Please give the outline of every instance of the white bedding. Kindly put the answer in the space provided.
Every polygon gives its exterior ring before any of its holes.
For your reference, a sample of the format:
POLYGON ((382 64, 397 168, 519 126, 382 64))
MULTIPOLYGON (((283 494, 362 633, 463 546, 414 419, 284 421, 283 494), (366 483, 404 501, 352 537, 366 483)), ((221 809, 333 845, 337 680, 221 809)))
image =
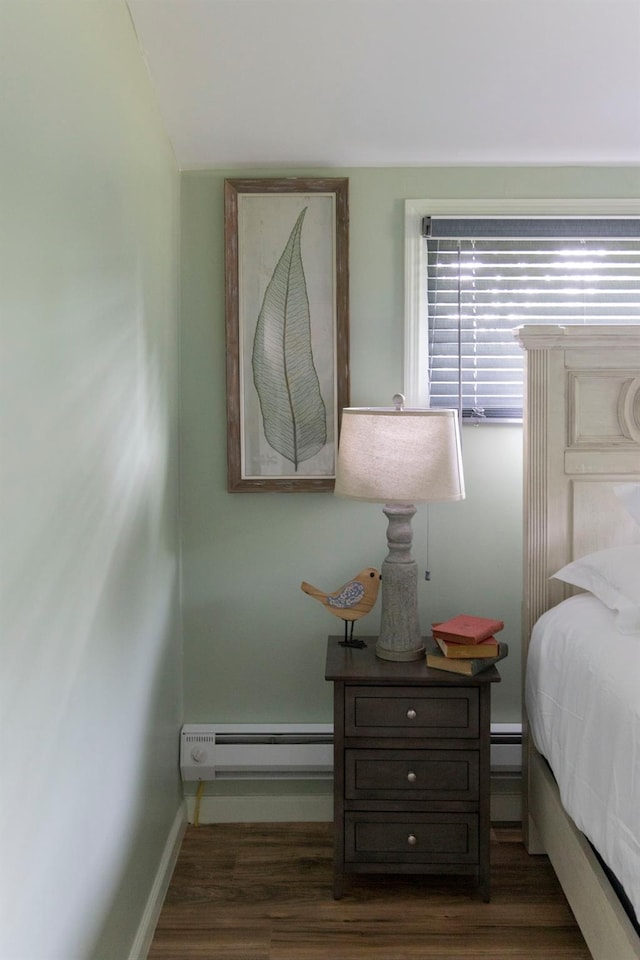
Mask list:
POLYGON ((620 881, 640 919, 640 634, 622 634, 615 628, 615 614, 590 594, 578 594, 543 614, 534 627, 528 654, 525 695, 530 728, 537 750, 548 760, 558 784, 562 803, 579 829, 585 834, 620 881))

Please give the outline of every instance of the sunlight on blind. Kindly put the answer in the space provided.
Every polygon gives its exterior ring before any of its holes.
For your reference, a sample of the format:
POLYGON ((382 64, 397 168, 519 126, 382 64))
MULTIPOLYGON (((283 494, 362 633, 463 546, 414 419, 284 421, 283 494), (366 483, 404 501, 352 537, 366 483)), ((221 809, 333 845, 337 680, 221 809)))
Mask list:
POLYGON ((519 419, 522 415, 523 357, 511 331, 522 324, 599 324, 640 322, 640 234, 632 238, 556 239, 457 237, 428 237, 429 368, 431 404, 437 407, 458 407, 460 399, 464 417, 483 419, 519 419))

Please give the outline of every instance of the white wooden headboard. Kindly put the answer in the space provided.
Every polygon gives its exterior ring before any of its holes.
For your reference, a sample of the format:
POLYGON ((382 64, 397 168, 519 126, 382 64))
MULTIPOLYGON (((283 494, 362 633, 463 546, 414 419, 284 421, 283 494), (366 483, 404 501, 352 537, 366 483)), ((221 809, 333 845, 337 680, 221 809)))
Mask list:
POLYGON ((531 628, 539 615, 571 594, 572 588, 550 577, 570 560, 604 547, 640 541, 640 527, 631 519, 612 490, 617 483, 640 481, 640 324, 607 326, 524 326, 517 331, 517 338, 526 352, 524 538, 525 571, 523 620, 525 655, 531 628))
MULTIPOLYGON (((550 577, 570 560, 605 547, 640 541, 640 529, 616 497, 614 488, 617 483, 640 482, 640 325, 613 326, 531 326, 521 328, 516 335, 526 352, 524 545, 523 686, 531 628, 541 614, 573 592, 571 587, 550 577)), ((548 853, 594 960, 640 959, 640 942, 591 848, 563 809, 557 785, 529 735, 527 713, 523 708, 523 798, 522 819, 525 844, 530 853, 548 853)))

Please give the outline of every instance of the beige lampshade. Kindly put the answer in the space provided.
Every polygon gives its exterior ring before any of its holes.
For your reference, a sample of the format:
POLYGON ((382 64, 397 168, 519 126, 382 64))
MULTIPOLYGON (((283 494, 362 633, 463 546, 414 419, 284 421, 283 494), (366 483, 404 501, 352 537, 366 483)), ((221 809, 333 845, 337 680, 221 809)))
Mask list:
POLYGON ((453 410, 396 409, 392 408, 345 408, 343 412, 334 493, 340 497, 385 503, 410 503, 436 501, 451 501, 464 499, 465 495, 457 412, 453 410))

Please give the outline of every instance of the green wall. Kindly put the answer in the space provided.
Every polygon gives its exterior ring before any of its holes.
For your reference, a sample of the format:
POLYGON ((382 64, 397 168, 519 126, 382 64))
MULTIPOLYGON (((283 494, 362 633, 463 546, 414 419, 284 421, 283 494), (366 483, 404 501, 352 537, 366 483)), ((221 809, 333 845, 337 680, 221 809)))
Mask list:
MULTIPOLYGON (((335 588, 365 565, 380 565, 386 553, 386 521, 378 506, 341 501, 329 494, 226 493, 225 349, 223 265, 223 182, 225 177, 297 175, 350 177, 350 260, 351 404, 383 405, 403 386, 404 200, 410 198, 590 198, 638 196, 639 170, 620 168, 450 168, 209 170, 182 174, 181 277, 183 469, 182 494, 185 715, 186 722, 326 722, 331 720, 331 688, 323 679, 326 634, 341 631, 341 624, 298 588, 303 578, 322 588, 335 588)), ((507 722, 520 719, 521 487, 521 427, 511 425, 464 428, 462 440, 468 498, 463 503, 434 505, 420 508, 414 522, 414 552, 421 569, 427 565, 427 521, 430 528, 428 560, 433 580, 418 585, 422 624, 463 611, 503 618, 511 653, 501 670, 504 682, 493 693, 493 720, 507 722)), ((362 633, 377 633, 379 606, 360 624, 362 633)))
POLYGON ((3 134, 0 155, 0 305, 2 336, 0 387, 1 471, 0 734, 2 741, 0 849, 0 955, 8 960, 124 960, 129 956, 167 841, 182 803, 176 752, 182 707, 178 590, 177 467, 177 284, 179 176, 157 109, 126 5, 112 0, 4 0, 0 5, 0 128, 3 134))

